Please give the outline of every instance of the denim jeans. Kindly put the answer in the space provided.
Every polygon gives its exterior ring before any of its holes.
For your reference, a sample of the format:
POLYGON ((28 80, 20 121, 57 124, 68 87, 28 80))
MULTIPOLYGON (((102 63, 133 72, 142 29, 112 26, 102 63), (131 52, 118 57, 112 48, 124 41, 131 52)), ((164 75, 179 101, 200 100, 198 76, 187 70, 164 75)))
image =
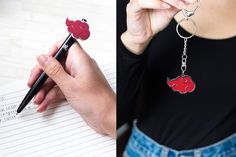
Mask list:
POLYGON ((130 137, 125 151, 123 155, 123 157, 236 157, 236 134, 234 134, 214 144, 205 147, 188 150, 178 151, 159 144, 146 135, 136 127, 136 122, 135 120, 131 136, 130 137))

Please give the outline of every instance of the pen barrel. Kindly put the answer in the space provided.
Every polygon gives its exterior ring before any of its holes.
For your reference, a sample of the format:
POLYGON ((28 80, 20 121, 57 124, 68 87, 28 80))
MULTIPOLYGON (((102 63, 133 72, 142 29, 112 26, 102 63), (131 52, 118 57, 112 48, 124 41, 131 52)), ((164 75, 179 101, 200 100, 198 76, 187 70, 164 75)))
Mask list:
POLYGON ((61 46, 58 50, 57 52, 54 56, 55 59, 59 61, 61 61, 61 60, 65 55, 69 49, 73 44, 74 42, 75 44, 76 40, 77 39, 73 38, 72 34, 69 34, 67 38, 65 40, 61 46))
MULTIPOLYGON (((37 93, 42 87, 44 83, 47 79, 48 77, 46 73, 44 71, 35 82, 24 98, 19 107, 17 110, 17 113, 20 113, 27 105, 37 93)), ((69 34, 65 41, 63 43, 54 56, 55 59, 59 61, 64 57, 69 49, 73 44, 73 43, 77 40, 73 38, 71 34, 69 34)))
POLYGON ((41 88, 44 82, 47 80, 48 76, 47 77, 46 73, 43 72, 33 85, 31 89, 28 92, 21 103, 17 110, 17 113, 20 113, 28 104, 36 94, 41 88))

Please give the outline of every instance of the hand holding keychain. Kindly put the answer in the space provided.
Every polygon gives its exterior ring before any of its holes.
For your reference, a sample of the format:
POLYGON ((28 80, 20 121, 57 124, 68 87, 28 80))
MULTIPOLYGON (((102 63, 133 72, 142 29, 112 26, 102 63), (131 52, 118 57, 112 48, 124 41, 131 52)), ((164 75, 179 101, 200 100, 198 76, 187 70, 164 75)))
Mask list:
POLYGON ((184 94, 193 92, 195 90, 196 86, 194 82, 190 76, 189 75, 185 75, 185 71, 187 70, 187 57, 188 59, 187 52, 187 45, 188 39, 192 38, 196 33, 197 31, 197 26, 194 20, 190 18, 190 17, 194 15, 196 11, 200 6, 200 0, 197 0, 196 2, 196 6, 193 10, 189 11, 183 7, 182 12, 184 16, 178 23, 176 27, 176 31, 179 37, 183 39, 184 39, 184 45, 182 57, 181 68, 182 74, 176 78, 172 79, 167 78, 167 83, 170 88, 172 88, 173 91, 178 92, 181 94, 184 94), (184 36, 180 34, 179 29, 180 24, 185 21, 190 22, 193 24, 194 28, 194 32, 189 36, 184 36))

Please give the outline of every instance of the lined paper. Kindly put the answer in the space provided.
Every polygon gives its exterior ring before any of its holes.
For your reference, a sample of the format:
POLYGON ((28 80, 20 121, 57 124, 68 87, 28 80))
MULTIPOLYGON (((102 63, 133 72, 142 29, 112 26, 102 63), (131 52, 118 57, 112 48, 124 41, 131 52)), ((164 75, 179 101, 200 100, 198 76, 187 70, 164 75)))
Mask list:
MULTIPOLYGON (((111 137, 101 135, 92 130, 83 120, 77 112, 73 110, 71 106, 66 102, 52 105, 43 113, 36 113, 36 106, 31 102, 23 112, 17 117, 15 113, 18 106, 28 90, 25 85, 25 81, 19 81, 0 89, 0 148, 5 157, 37 157, 41 156, 46 157, 62 157, 67 156, 71 157, 75 156, 86 157, 116 157, 116 141, 110 138, 111 137)), ((115 64, 108 64, 102 67, 104 74, 114 91, 116 86, 115 64)))

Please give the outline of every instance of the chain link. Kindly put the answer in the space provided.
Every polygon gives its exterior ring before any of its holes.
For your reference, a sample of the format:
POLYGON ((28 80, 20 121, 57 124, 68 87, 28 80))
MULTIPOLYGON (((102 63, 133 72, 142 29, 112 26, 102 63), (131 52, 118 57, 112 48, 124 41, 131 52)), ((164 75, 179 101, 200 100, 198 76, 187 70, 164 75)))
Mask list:
POLYGON ((187 52, 187 38, 185 38, 184 41, 184 46, 182 58, 182 62, 181 67, 182 75, 184 75, 184 74, 187 69, 187 57, 188 59, 187 52))
POLYGON ((182 57, 181 66, 182 75, 184 76, 185 74, 186 69, 187 71, 187 57, 188 59, 187 52, 187 43, 188 39, 192 38, 196 33, 197 31, 197 26, 194 20, 190 18, 190 17, 194 15, 196 11, 200 6, 200 0, 196 0, 196 5, 194 9, 192 10, 188 10, 184 8, 183 7, 182 12, 184 16, 184 18, 179 21, 176 27, 176 31, 179 37, 182 37, 180 38, 184 39, 184 45, 182 57), (182 22, 184 21, 187 21, 192 23, 194 27, 195 28, 193 33, 189 36, 185 36, 181 35, 179 31, 179 27, 181 23, 182 22))

